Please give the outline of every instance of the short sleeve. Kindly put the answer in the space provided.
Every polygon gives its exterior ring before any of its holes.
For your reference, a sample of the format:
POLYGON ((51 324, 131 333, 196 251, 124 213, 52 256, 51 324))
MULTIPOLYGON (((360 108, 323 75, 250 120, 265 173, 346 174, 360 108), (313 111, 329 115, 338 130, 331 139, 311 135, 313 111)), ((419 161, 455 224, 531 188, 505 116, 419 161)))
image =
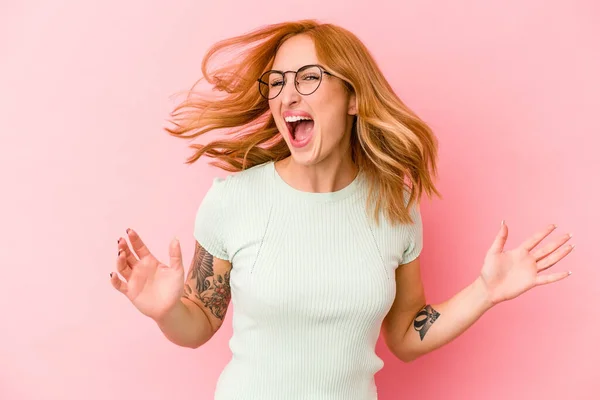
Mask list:
POLYGON ((402 264, 406 264, 416 259, 421 253, 423 246, 423 230, 419 204, 415 203, 411 207, 409 211, 414 223, 405 225, 407 232, 406 239, 407 237, 406 246, 402 258, 402 264))
POLYGON ((227 180, 223 178, 214 178, 213 182, 200 204, 197 210, 194 227, 194 236, 198 243, 208 251, 212 256, 229 261, 229 257, 226 246, 225 234, 227 231, 225 217, 223 210, 225 197, 225 187, 227 180))

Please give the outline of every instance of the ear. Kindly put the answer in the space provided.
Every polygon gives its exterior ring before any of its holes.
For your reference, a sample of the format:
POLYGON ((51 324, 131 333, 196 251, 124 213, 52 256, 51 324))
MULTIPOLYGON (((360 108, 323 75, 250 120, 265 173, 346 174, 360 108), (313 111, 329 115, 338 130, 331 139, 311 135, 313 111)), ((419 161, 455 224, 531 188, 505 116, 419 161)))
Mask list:
POLYGON ((349 96, 348 109, 348 115, 357 115, 357 101, 355 92, 351 92, 349 96))

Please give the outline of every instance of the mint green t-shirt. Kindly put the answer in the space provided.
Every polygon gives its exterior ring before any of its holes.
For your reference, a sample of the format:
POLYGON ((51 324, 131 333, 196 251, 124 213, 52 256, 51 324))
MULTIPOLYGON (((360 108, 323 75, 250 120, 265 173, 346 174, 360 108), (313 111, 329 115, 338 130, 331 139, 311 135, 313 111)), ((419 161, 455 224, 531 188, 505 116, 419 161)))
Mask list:
POLYGON ((414 260, 422 250, 422 224, 418 206, 413 206, 410 211, 415 223, 392 226, 383 216, 378 227, 370 218, 366 206, 367 190, 365 177, 360 173, 351 184, 336 192, 324 193, 303 192, 291 187, 279 176, 272 161, 223 178, 216 178, 198 208, 194 231, 195 238, 212 256, 232 262, 230 278, 233 334, 229 344, 233 356, 219 377, 214 400, 376 400, 378 395, 373 375, 383 367, 383 361, 374 353, 382 322, 392 305, 396 294, 395 271, 398 266, 414 260))

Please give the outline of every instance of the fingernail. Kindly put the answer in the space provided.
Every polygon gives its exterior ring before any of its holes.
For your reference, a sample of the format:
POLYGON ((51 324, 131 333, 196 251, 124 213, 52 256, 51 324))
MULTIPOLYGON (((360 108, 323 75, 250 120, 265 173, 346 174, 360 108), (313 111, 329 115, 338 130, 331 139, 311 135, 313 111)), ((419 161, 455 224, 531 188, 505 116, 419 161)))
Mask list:
POLYGON ((568 275, 571 275, 572 273, 572 271, 570 271, 569 270, 568 275))
POLYGON ((505 220, 502 220, 501 225, 502 227, 505 223, 505 220))
POLYGON ((126 231, 127 234, 129 234, 131 230, 130 228, 127 228, 126 231))
POLYGON ((112 272, 108 275, 110 275, 110 278, 112 278, 113 274, 112 272))

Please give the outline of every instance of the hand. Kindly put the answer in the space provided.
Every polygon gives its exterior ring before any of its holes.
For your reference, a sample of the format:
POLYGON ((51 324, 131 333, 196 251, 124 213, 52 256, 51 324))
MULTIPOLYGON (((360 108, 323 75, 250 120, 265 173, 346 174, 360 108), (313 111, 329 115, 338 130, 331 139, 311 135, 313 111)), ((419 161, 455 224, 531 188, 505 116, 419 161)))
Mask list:
POLYGON ((515 249, 504 252, 504 246, 508 237, 508 229, 503 220, 500 232, 486 255, 480 276, 487 291, 490 301, 494 304, 514 298, 536 286, 553 283, 563 279, 570 275, 568 271, 542 275, 539 273, 551 267, 569 254, 574 246, 570 245, 562 246, 571 238, 570 234, 564 235, 544 246, 535 250, 536 246, 557 228, 554 224, 532 236, 515 249))
POLYGON ((144 244, 138 234, 129 228, 127 232, 133 249, 130 249, 127 243, 123 238, 119 238, 118 243, 117 271, 126 281, 121 280, 115 272, 110 274, 112 286, 125 295, 141 313, 153 319, 159 319, 171 310, 180 299, 183 293, 184 273, 180 244, 176 239, 172 240, 169 250, 170 258, 170 266, 165 265, 155 258, 144 244))

